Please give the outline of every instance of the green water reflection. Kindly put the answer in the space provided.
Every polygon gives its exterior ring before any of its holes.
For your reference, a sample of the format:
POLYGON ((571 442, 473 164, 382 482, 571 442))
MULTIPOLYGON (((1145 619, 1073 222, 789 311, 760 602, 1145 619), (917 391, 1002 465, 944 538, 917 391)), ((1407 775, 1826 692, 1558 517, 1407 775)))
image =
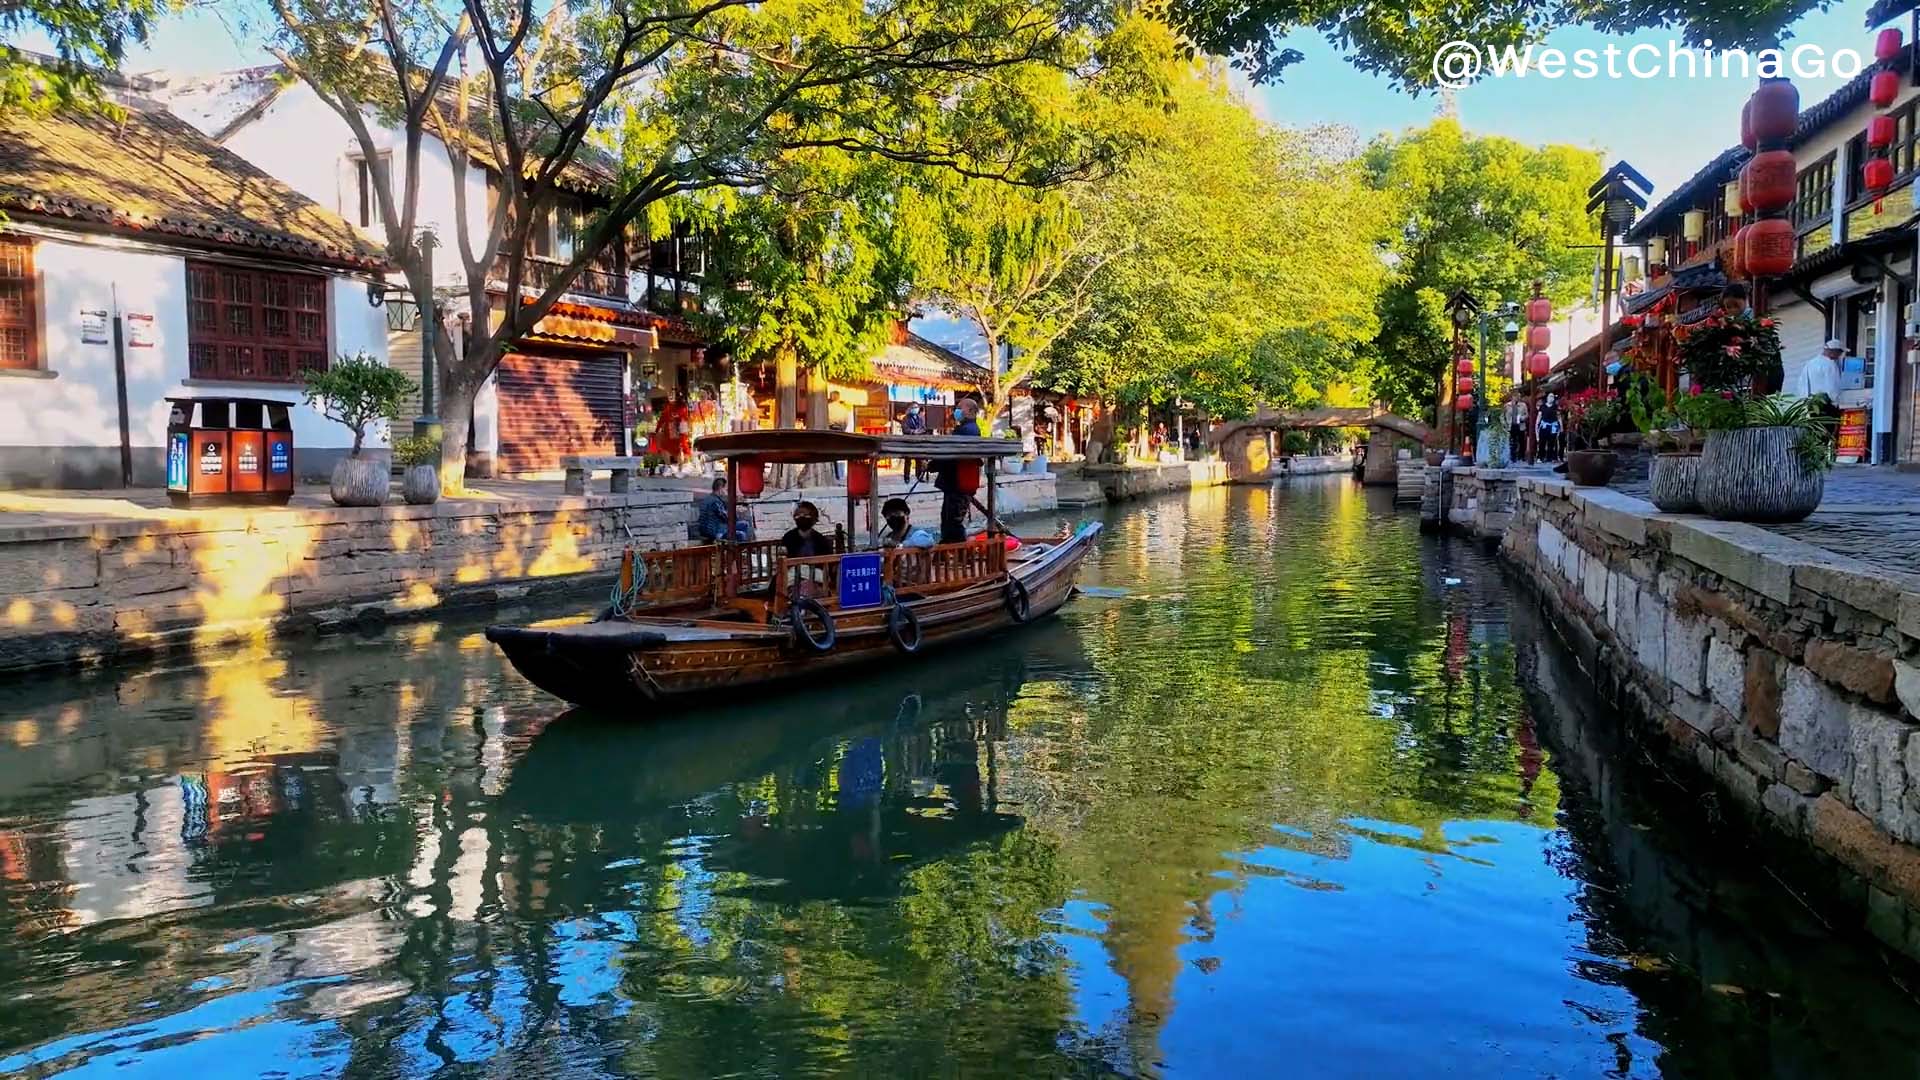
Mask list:
POLYGON ((1375 496, 1334 480, 1288 488, 1211 491, 1118 509, 1084 582, 1106 587, 1046 623, 974 649, 772 699, 725 699, 668 724, 564 712, 513 674, 470 625, 422 626, 223 659, 38 680, 0 693, 0 1071, 327 1075, 1061 1075, 1134 1074, 1809 1075, 1914 1070, 1904 1037, 1920 1015, 1874 953, 1809 924, 1748 855, 1728 850, 1640 788, 1577 678, 1483 552, 1432 541, 1375 496))

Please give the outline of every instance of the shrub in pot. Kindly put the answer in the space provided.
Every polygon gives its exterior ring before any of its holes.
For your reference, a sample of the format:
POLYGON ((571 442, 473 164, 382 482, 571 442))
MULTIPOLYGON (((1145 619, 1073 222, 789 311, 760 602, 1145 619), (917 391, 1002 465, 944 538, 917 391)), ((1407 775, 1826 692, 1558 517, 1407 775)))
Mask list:
POLYGON ((1567 476, 1578 486, 1604 486, 1610 481, 1617 466, 1617 456, 1612 450, 1599 447, 1600 440, 1623 418, 1623 407, 1617 395, 1610 390, 1590 389, 1566 396, 1560 403, 1563 424, 1574 447, 1566 455, 1567 476))
POLYGON ((1699 496, 1702 508, 1717 519, 1764 523, 1801 521, 1816 509, 1824 495, 1825 476, 1833 461, 1831 422, 1811 400, 1782 395, 1742 401, 1740 425, 1708 432, 1700 463, 1699 496))
POLYGON ((335 503, 342 506, 375 506, 385 504, 390 489, 386 461, 364 451, 364 442, 370 426, 398 419, 403 401, 417 389, 407 377, 364 352, 349 356, 341 355, 324 371, 307 371, 303 378, 305 399, 327 417, 347 427, 353 434, 352 450, 333 469, 329 491, 335 503))
POLYGON ((1655 453, 1650 473, 1650 501, 1661 511, 1671 513, 1699 513, 1700 507, 1697 492, 1699 465, 1698 433, 1710 426, 1692 405, 1699 400, 1698 388, 1690 395, 1670 395, 1650 375, 1637 375, 1627 388, 1626 403, 1633 421, 1655 453))
POLYGON ((402 467, 402 493, 406 503, 414 505, 428 505, 436 502, 442 494, 438 466, 440 455, 440 439, 431 435, 418 435, 395 441, 393 451, 396 462, 402 467))

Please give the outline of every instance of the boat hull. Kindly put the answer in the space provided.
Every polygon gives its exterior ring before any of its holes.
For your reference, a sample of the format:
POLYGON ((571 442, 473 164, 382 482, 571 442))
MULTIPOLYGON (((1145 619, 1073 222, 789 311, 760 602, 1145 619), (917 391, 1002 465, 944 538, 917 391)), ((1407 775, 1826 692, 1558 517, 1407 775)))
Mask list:
MULTIPOLYGON (((486 632, 521 673, 542 690, 575 704, 610 711, 630 711, 636 703, 672 704, 738 694, 744 690, 820 678, 865 665, 904 658, 889 633, 886 607, 836 613, 836 643, 824 653, 810 649, 782 626, 705 624, 686 620, 636 619, 613 625, 598 623, 588 627, 490 627, 486 632)), ((911 656, 937 655, 953 645, 1053 615, 1071 596, 1078 569, 1099 529, 1089 525, 1039 558, 1013 564, 1008 573, 1025 588, 1028 601, 1025 620, 1015 620, 1004 582, 992 582, 904 602, 920 622, 921 641, 911 656)))

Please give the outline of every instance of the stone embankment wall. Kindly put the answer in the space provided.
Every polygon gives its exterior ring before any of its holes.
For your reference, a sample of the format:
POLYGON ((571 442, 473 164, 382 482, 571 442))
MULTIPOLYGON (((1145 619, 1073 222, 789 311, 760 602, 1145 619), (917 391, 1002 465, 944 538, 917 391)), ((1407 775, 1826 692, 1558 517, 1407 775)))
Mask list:
MULTIPOLYGON (((103 659, 182 646, 217 645, 242 637, 420 616, 454 606, 495 604, 546 592, 605 589, 625 547, 660 548, 688 545, 694 494, 683 490, 649 490, 622 494, 500 500, 450 499, 433 506, 303 509, 222 509, 93 523, 0 527, 0 671, 103 659)), ((775 492, 754 505, 761 536, 776 536, 790 526, 791 507, 802 497, 815 501, 828 528, 845 517, 845 489, 775 492)), ((1042 475, 1005 478, 998 493, 1005 514, 1053 509, 1054 478, 1042 475)), ((937 522, 940 495, 928 486, 910 496, 916 521, 937 522)))
POLYGON ((1920 576, 1897 574, 1747 525, 1657 514, 1649 504, 1607 489, 1577 489, 1563 481, 1522 478, 1502 551, 1536 587, 1577 658, 1604 695, 1646 721, 1639 733, 1710 781, 1703 804, 1736 805, 1782 843, 1767 856, 1791 874, 1819 878, 1808 897, 1834 925, 1861 925, 1909 956, 1920 953, 1920 725, 1920 576))
POLYGON ((1472 467, 1450 470, 1450 482, 1441 489, 1448 494, 1447 521, 1454 529, 1482 539, 1496 539, 1503 537, 1510 523, 1515 502, 1517 480, 1526 473, 1519 470, 1472 467))
POLYGON ((1107 500, 1116 501, 1171 491, 1230 483, 1228 464, 1223 460, 1206 460, 1167 465, 1143 466, 1098 465, 1084 467, 1081 478, 1099 484, 1107 500))

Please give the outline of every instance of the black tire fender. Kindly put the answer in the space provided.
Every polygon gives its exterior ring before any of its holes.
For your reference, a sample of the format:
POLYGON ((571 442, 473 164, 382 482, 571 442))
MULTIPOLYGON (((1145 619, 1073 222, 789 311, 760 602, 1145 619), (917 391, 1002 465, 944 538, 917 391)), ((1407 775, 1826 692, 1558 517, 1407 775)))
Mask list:
POLYGON ((837 641, 837 630, 831 614, 819 601, 810 597, 801 597, 793 600, 790 607, 789 624, 797 643, 817 653, 826 653, 833 649, 837 641), (817 635, 808 625, 808 615, 819 622, 820 630, 817 635))
POLYGON ((887 627, 889 636, 894 646, 904 654, 913 654, 920 648, 923 638, 921 625, 916 614, 908 607, 895 603, 888 613, 887 627))
POLYGON ((1004 594, 1004 600, 1009 614, 1016 624, 1023 624, 1029 621, 1031 614, 1031 603, 1028 591, 1024 584, 1018 578, 1009 578, 1004 594))

